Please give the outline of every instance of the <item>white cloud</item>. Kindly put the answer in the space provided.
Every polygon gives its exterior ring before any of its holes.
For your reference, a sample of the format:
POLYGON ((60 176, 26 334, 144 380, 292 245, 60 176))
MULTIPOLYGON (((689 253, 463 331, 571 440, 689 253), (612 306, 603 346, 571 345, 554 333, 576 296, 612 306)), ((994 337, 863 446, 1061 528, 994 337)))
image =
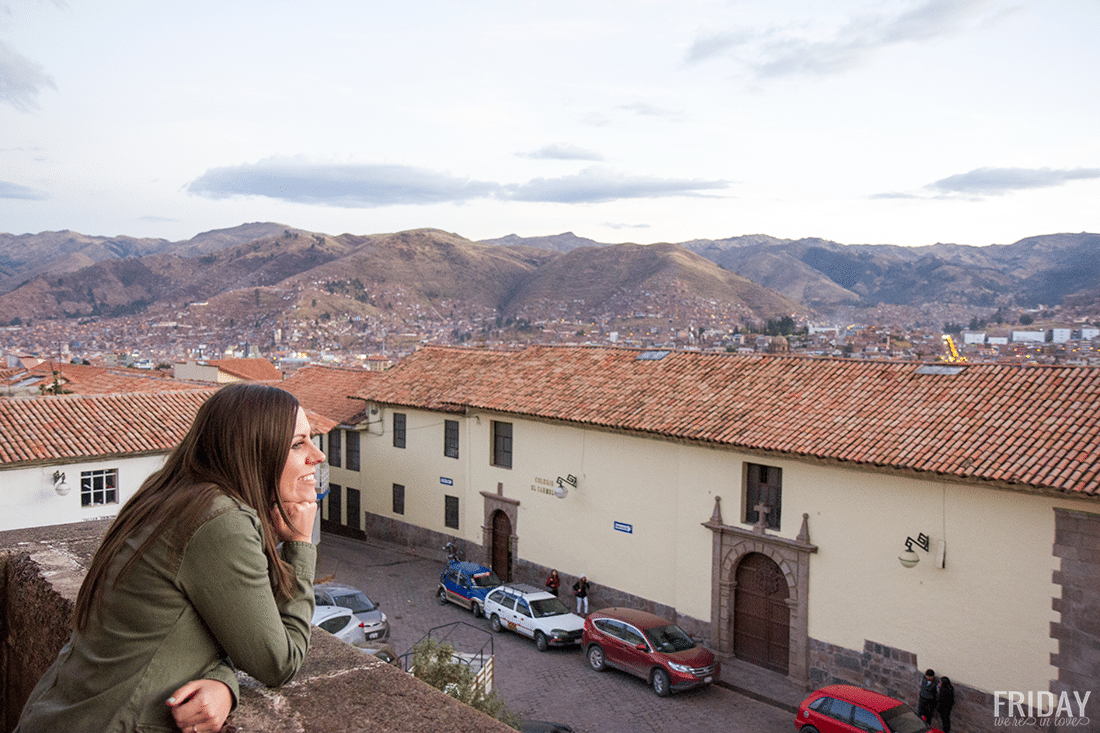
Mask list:
POLYGON ((700 196, 699 191, 727 188, 728 183, 720 180, 694 180, 647 177, 617 172, 602 168, 590 168, 575 175, 557 178, 537 178, 527 183, 508 186, 509 198, 520 201, 567 203, 598 203, 626 199, 646 199, 676 196, 700 196))
POLYGON ((396 205, 429 205, 443 203, 462 203, 477 199, 493 198, 503 200, 550 203, 599 203, 627 199, 648 199, 675 196, 698 196, 700 191, 727 188, 726 181, 645 177, 612 171, 602 168, 590 168, 577 174, 555 178, 537 178, 523 184, 506 184, 466 179, 405 165, 359 165, 316 163, 290 158, 268 158, 257 163, 211 169, 185 187, 189 193, 213 199, 252 195, 293 202, 349 208, 367 208, 396 205))
MULTIPOLYGON (((699 36, 688 50, 685 61, 694 64, 725 56, 734 56, 743 62, 754 77, 761 79, 795 76, 825 76, 842 73, 864 65, 881 50, 901 44, 925 42, 957 34, 974 26, 973 20, 989 7, 1005 4, 999 0, 927 0, 909 10, 896 10, 892 13, 866 13, 853 16, 842 25, 822 35, 807 36, 801 28, 793 26, 769 28, 759 32, 741 30, 709 33, 699 36)), ((903 3, 895 3, 892 8, 904 7, 903 3)))
POLYGON ((1019 168, 1004 168, 984 167, 960 174, 953 175, 930 184, 928 188, 939 192, 981 196, 995 196, 1010 193, 1015 191, 1060 186, 1072 181, 1100 179, 1100 168, 1086 168, 1064 169, 1040 168, 1035 169, 1019 168))
POLYGON ((526 157, 538 159, 573 160, 602 161, 603 157, 595 152, 575 145, 564 143, 554 143, 527 154, 526 157))
POLYGON ((20 110, 26 111, 38 108, 36 98, 44 88, 57 89, 53 79, 47 74, 42 66, 19 53, 7 43, 0 38, 0 101, 5 102, 20 110))
POLYGON ((44 192, 18 184, 2 181, 0 181, 0 199, 44 200, 49 196, 44 192))
POLYGON ((221 199, 241 195, 253 195, 293 202, 351 208, 367 208, 406 204, 426 205, 447 202, 456 203, 489 196, 500 190, 500 185, 456 177, 406 165, 357 165, 314 163, 283 158, 268 158, 257 163, 215 168, 209 170, 187 186, 187 192, 213 199, 221 199))
POLYGON ((679 119, 679 115, 663 108, 653 105, 645 103, 633 103, 620 106, 620 109, 642 116, 655 117, 675 120, 679 119))

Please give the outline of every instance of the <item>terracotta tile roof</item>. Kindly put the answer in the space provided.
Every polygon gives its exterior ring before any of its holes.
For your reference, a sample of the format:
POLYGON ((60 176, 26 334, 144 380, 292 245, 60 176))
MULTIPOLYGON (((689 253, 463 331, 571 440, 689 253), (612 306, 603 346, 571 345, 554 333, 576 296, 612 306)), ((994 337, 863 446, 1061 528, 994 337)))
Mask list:
MULTIPOLYGON (((135 455, 170 451, 183 437, 189 428, 200 405, 221 387, 206 385, 200 389, 101 395, 65 395, 0 401, 0 468, 13 464, 54 463, 63 459, 135 455)), ((331 419, 305 408, 313 434, 326 433, 337 425, 331 419)))
POLYGON ((283 376, 277 367, 268 360, 260 358, 232 358, 224 359, 209 360, 204 363, 218 367, 222 371, 240 378, 253 381, 263 381, 282 380, 283 376))
POLYGON ((351 398, 381 378, 382 373, 361 369, 315 366, 302 367, 277 386, 294 394, 305 409, 326 417, 333 422, 332 427, 341 424, 353 425, 362 419, 365 403, 361 400, 351 398))
POLYGON ((107 367, 55 362, 44 362, 29 369, 24 369, 0 378, 7 385, 30 385, 49 387, 53 381, 53 371, 57 370, 64 389, 67 393, 82 394, 103 394, 198 389, 208 389, 209 384, 175 380, 160 372, 149 370, 130 369, 122 367, 107 367))
POLYGON ((1100 490, 1100 368, 1076 366, 1018 366, 983 363, 951 368, 914 363, 669 351, 663 358, 641 358, 647 353, 632 349, 593 347, 534 347, 514 352, 428 346, 362 389, 361 396, 387 404, 456 412, 475 408, 787 455, 906 470, 1096 496, 1100 490))
POLYGON ((84 396, 68 395, 0 401, 0 465, 22 463, 55 462, 59 459, 117 456, 166 452, 176 445, 190 427, 197 409, 215 390, 205 390, 84 396))

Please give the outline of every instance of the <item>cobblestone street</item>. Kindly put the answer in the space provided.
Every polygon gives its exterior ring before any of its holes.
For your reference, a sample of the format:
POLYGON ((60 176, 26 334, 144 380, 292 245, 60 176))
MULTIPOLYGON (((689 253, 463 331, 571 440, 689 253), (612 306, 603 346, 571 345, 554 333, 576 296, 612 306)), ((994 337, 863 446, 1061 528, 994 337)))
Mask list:
POLYGON ((491 640, 495 659, 495 684, 510 709, 528 719, 549 720, 570 725, 578 733, 673 733, 686 730, 695 733, 765 733, 793 730, 793 713, 720 686, 678 693, 666 698, 658 698, 643 680, 614 671, 597 673, 589 668, 578 646, 539 653, 531 640, 509 633, 492 634, 487 622, 452 604, 441 606, 435 595, 443 562, 442 549, 436 559, 373 540, 365 542, 324 534, 319 545, 318 578, 334 574, 336 580, 359 588, 381 605, 391 622, 391 644, 402 655, 432 629, 455 623, 454 631, 476 651, 491 640))

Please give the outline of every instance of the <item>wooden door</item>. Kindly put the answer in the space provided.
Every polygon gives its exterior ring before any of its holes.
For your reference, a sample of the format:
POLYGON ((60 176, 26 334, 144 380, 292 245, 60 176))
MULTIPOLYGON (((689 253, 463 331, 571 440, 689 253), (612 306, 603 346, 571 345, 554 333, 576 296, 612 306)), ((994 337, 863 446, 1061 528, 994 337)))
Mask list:
POLYGON ((787 583, 778 565, 767 556, 759 553, 750 553, 744 557, 737 569, 734 605, 734 652, 737 657, 758 665, 784 674, 788 673, 790 625, 790 610, 786 602, 789 595, 787 583))
POLYGON ((492 536, 491 565, 493 570, 503 583, 512 581, 511 554, 511 545, 512 527, 509 519, 505 512, 499 510, 493 513, 492 522, 492 536))

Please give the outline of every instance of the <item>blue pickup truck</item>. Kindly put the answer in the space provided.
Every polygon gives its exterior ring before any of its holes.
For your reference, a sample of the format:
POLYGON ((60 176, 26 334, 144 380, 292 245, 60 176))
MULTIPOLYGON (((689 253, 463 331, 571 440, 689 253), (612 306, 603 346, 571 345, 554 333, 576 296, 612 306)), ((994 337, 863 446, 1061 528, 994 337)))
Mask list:
POLYGON ((441 604, 452 603, 468 609, 478 618, 483 615, 485 597, 489 591, 502 583, 491 569, 471 562, 456 561, 449 564, 447 568, 441 575, 437 595, 441 604))

